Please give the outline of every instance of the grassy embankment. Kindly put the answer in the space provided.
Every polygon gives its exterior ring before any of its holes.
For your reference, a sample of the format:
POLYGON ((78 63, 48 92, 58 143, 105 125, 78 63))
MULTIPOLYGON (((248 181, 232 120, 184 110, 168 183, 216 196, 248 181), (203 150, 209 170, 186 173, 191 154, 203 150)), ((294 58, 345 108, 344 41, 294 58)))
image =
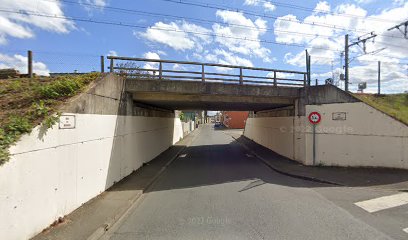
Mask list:
POLYGON ((0 79, 0 165, 9 160, 9 147, 18 141, 21 136, 26 133, 30 133, 35 126, 40 125, 46 130, 54 125, 58 120, 58 108, 71 97, 81 92, 94 80, 100 75, 96 73, 74 76, 64 76, 52 78, 46 77, 42 77, 31 79, 24 78, 16 79, 0 79))
POLYGON ((353 94, 358 98, 364 102, 377 109, 408 125, 408 94, 392 94, 386 95, 364 94, 353 94))

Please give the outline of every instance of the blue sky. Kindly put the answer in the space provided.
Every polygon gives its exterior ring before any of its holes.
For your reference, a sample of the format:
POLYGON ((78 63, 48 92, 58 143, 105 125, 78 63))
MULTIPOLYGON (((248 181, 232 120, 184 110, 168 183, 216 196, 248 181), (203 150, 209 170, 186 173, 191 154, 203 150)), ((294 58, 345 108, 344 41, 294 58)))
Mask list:
POLYGON ((336 80, 341 72, 340 54, 344 46, 344 36, 347 32, 352 39, 374 30, 379 35, 374 42, 367 42, 367 53, 383 48, 379 53, 364 55, 362 49, 356 46, 351 49, 351 57, 361 56, 352 60, 350 72, 352 84, 351 89, 354 90, 359 82, 367 80, 369 93, 376 90, 376 61, 381 60, 383 64, 383 88, 387 93, 408 91, 408 42, 398 30, 385 31, 391 27, 408 19, 408 1, 398 0, 300 1, 240 0, 182 0, 185 4, 170 0, 131 1, 127 0, 0 0, 0 67, 15 67, 25 72, 25 50, 33 49, 36 63, 35 70, 39 73, 57 72, 78 70, 83 71, 99 70, 99 55, 113 55, 210 62, 291 70, 304 70, 304 49, 308 49, 312 56, 312 67, 313 79, 317 78, 321 82, 334 74, 336 80), (127 24, 131 27, 76 21, 82 19, 118 24, 127 24))

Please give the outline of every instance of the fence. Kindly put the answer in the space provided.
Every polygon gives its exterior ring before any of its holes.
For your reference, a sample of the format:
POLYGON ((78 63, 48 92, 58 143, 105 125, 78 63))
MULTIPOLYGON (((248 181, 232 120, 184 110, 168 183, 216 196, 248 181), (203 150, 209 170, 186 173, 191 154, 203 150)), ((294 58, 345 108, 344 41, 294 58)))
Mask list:
POLYGON ((280 70, 275 69, 237 66, 220 64, 180 61, 137 58, 109 56, 106 58, 110 60, 109 68, 110 72, 116 72, 120 74, 124 74, 130 78, 146 79, 165 80, 183 80, 209 82, 217 82, 241 84, 255 84, 260 85, 283 86, 302 87, 307 85, 307 72, 280 70))
POLYGON ((13 68, 20 71, 20 73, 29 75, 52 76, 68 74, 78 74, 92 72, 103 72, 107 69, 120 74, 125 74, 131 78, 159 80, 180 80, 229 83, 236 84, 251 84, 275 86, 281 86, 302 87, 307 85, 308 72, 304 72, 240 66, 210 63, 191 62, 185 61, 162 60, 111 56, 106 57, 98 55, 74 53, 36 51, 13 51, 13 55, 5 55, 0 60, 0 64, 4 68, 13 68), (9 62, 1 62, 4 58, 9 62))
MULTIPOLYGON (((101 56, 99 55, 79 53, 65 52, 34 51, 16 50, 0 50, 0 68, 12 68, 19 71, 22 74, 26 74, 30 77, 30 73, 41 76, 47 76, 51 75, 80 73, 99 72, 101 71, 101 56)), ((105 58, 103 61, 107 61, 105 58)))

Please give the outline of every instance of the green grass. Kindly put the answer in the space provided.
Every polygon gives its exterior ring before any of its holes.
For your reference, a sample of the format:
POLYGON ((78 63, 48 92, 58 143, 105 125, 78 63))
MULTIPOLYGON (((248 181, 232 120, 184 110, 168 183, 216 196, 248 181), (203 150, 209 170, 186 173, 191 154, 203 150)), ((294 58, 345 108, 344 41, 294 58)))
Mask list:
POLYGON ((80 93, 94 80, 100 75, 97 73, 74 76, 63 76, 54 78, 18 79, 12 79, 0 80, 0 107, 2 110, 0 113, 0 165, 9 160, 9 147, 17 142, 23 134, 30 133, 35 126, 40 125, 46 130, 52 127, 58 120, 58 109, 67 99, 80 93))
POLYGON ((407 125, 408 125, 408 93, 402 94, 393 94, 385 95, 363 94, 353 94, 358 98, 364 102, 377 109, 391 116, 407 125))

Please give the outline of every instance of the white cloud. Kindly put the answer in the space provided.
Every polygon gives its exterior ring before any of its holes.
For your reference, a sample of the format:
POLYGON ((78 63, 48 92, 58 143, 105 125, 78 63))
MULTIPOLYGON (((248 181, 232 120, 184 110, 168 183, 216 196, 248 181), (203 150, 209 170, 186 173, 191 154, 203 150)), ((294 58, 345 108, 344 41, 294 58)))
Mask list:
POLYGON ((185 66, 178 64, 174 64, 172 68, 173 70, 178 71, 183 71, 187 70, 185 66))
MULTIPOLYGON (((60 33, 68 33, 70 30, 75 29, 75 23, 66 19, 53 19, 51 20, 48 18, 26 14, 21 14, 1 12, 0 15, 0 44, 7 44, 7 37, 22 38, 31 38, 35 35, 32 27, 37 27, 48 31, 60 33)), ((19 11, 22 13, 30 13, 34 12, 38 14, 51 15, 64 16, 60 1, 35 1, 13 0, 2 0, 1 2, 2 8, 9 9, 14 9, 19 11)))
POLYGON ((167 23, 159 22, 155 23, 152 27, 150 27, 144 32, 139 34, 150 41, 160 43, 168 46, 176 50, 180 50, 182 51, 194 49, 201 50, 203 49, 203 44, 209 44, 212 40, 211 31, 203 27, 183 21, 181 22, 172 22, 168 24, 167 23))
POLYGON ((265 2, 263 5, 265 9, 265 10, 269 11, 273 12, 271 11, 274 11, 276 8, 277 7, 270 2, 265 2))
POLYGON ((167 56, 167 53, 165 51, 159 50, 156 52, 160 55, 167 56))
POLYGON ((407 1, 405 0, 393 0, 393 4, 399 6, 405 5, 403 4, 407 1))
POLYGON ((244 5, 252 6, 256 6, 260 4, 261 0, 245 0, 244 5))
MULTIPOLYGON (((13 56, 2 54, 0 52, 0 69, 5 68, 13 68, 17 70, 21 73, 27 73, 28 58, 24 56, 17 54, 13 55, 13 56)), ((33 64, 33 72, 38 75, 45 76, 49 76, 50 71, 49 70, 47 66, 43 63, 34 61, 33 64)))
MULTIPOLYGON (((330 65, 333 60, 338 60, 340 53, 344 48, 344 35, 349 33, 351 41, 366 32, 368 33, 375 30, 378 35, 373 42, 368 40, 366 43, 367 52, 371 52, 379 49, 386 48, 386 49, 374 55, 366 55, 356 58, 353 63, 360 65, 350 69, 350 80, 354 79, 358 82, 371 74, 376 76, 376 67, 370 63, 379 60, 386 62, 400 63, 403 60, 408 60, 408 48, 401 47, 406 45, 406 39, 402 39, 403 35, 396 29, 392 31, 386 30, 397 23, 405 21, 408 17, 408 3, 383 10, 377 14, 369 15, 367 11, 361 7, 351 4, 341 4, 335 7, 331 13, 325 10, 331 9, 330 5, 326 2, 319 2, 316 6, 315 11, 310 15, 301 20, 295 16, 290 14, 279 18, 274 22, 276 42, 302 44, 306 45, 311 55, 312 64, 316 65, 330 65), (323 25, 336 26, 344 29, 337 29, 320 26, 318 25, 323 25), (301 34, 292 34, 285 32, 288 29, 301 34), (358 29, 358 32, 354 31, 346 31, 345 29, 358 29), (354 15, 359 17, 350 17, 354 15), (322 37, 323 34, 328 37, 322 37)), ((297 66, 305 66, 305 55, 304 50, 296 53, 290 52, 285 55, 285 62, 297 66)), ((383 78, 389 81, 400 82, 404 72, 401 68, 384 67, 385 71, 391 71, 395 74, 383 78)), ((354 58, 354 56, 363 54, 363 52, 357 45, 350 49, 351 54, 350 58, 354 58)))
POLYGON ((106 5, 107 7, 107 0, 79 0, 79 2, 83 7, 85 9, 89 12, 90 12, 94 9, 96 9, 103 10, 106 5))
POLYGON ((319 1, 321 2, 317 3, 316 8, 315 6, 314 12, 318 13, 321 12, 329 12, 331 9, 330 4, 329 6, 328 2, 324 1, 319 1))
POLYGON ((245 55, 259 57, 265 62, 271 62, 270 54, 270 50, 262 46, 261 43, 260 36, 265 33, 266 21, 259 18, 255 22, 250 19, 245 17, 243 13, 228 11, 217 11, 216 15, 222 19, 228 26, 223 26, 219 24, 213 24, 213 30, 216 36, 215 41, 227 48, 230 52, 239 53, 245 55))
POLYGON ((269 11, 271 12, 275 10, 276 8, 276 6, 271 3, 271 2, 263 0, 245 0, 244 5, 251 6, 259 6, 262 2, 262 5, 265 9, 265 11, 269 11))
POLYGON ((376 1, 374 0, 355 0, 355 2, 357 2, 359 4, 366 4, 376 1))
MULTIPOLYGON (((240 66, 253 67, 253 63, 249 60, 235 55, 222 49, 215 49, 214 52, 215 55, 210 55, 213 60, 217 59, 217 62, 220 64, 231 65, 240 66)), ((207 60, 208 58, 208 54, 206 58, 207 60)))
POLYGON ((110 56, 118 56, 117 52, 113 50, 110 50, 107 55, 110 56))
MULTIPOLYGON (((159 54, 156 52, 150 52, 150 51, 143 54, 143 58, 150 59, 159 60, 161 59, 159 54)), ((145 69, 159 69, 159 63, 155 62, 150 62, 148 63, 144 63, 146 64, 142 67, 145 69)), ((158 75, 158 72, 156 72, 156 75, 158 75)), ((151 74, 152 74, 152 72, 148 72, 151 74)))

